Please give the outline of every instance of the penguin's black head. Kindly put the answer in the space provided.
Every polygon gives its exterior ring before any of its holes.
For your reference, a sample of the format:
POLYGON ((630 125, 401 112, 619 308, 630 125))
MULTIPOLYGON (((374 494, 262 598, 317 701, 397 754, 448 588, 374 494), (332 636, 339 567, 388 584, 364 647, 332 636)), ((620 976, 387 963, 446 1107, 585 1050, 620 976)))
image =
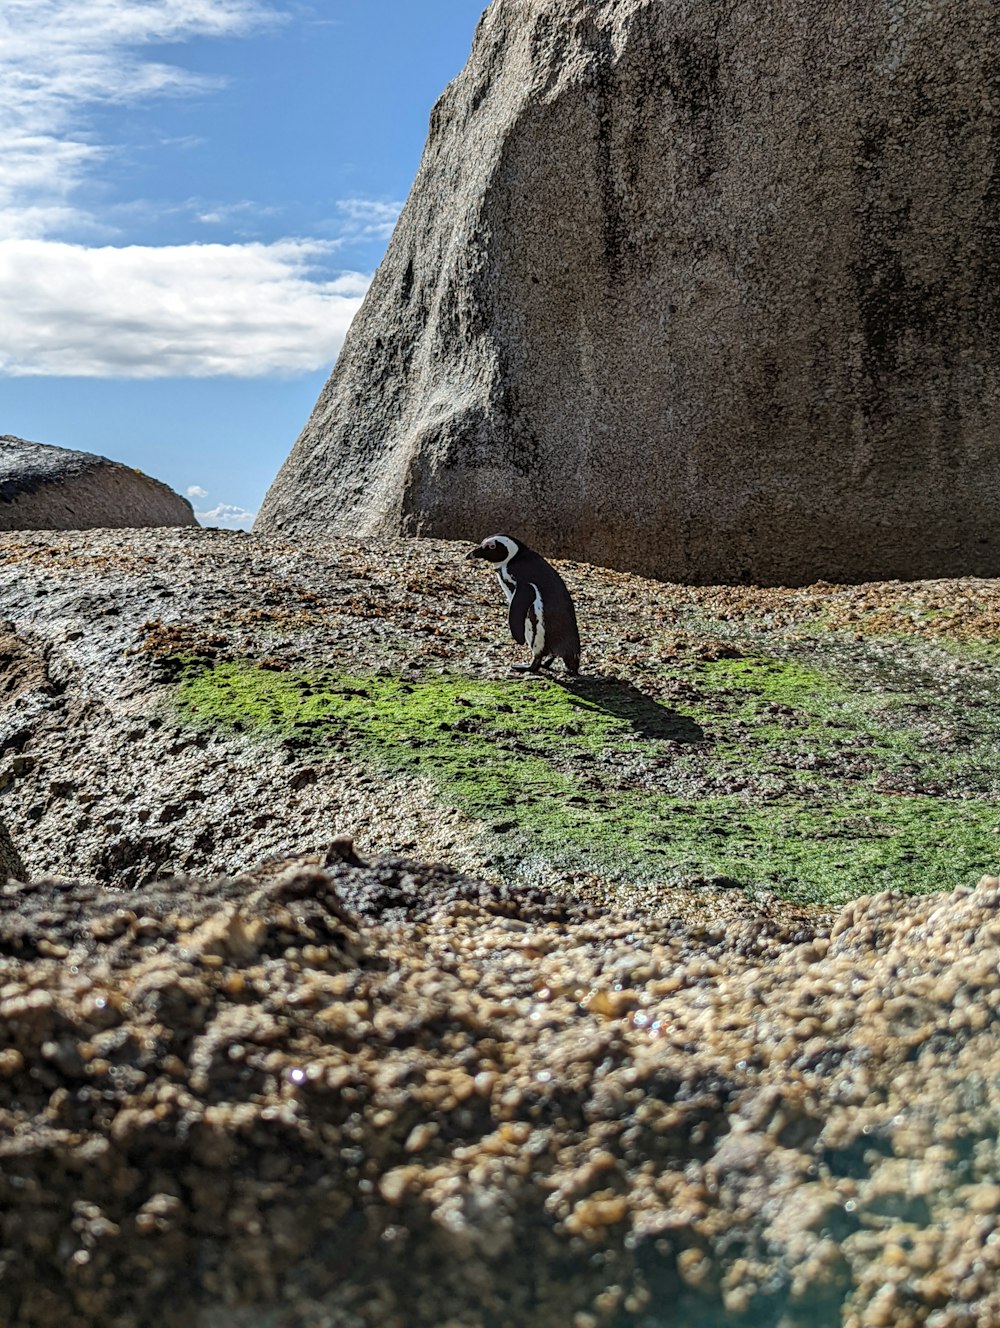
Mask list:
POLYGON ((519 552, 520 547, 516 540, 504 535, 493 535, 484 540, 466 556, 468 560, 481 558, 491 563, 500 564, 507 562, 519 552))

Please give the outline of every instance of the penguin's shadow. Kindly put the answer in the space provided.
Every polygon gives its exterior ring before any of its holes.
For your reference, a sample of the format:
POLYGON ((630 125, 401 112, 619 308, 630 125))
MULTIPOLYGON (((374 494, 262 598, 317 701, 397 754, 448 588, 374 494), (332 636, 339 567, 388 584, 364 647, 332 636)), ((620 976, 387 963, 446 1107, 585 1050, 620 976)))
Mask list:
POLYGON ((679 743, 701 743, 707 740, 704 730, 692 719, 652 700, 629 681, 610 676, 592 677, 556 677, 549 673, 547 679, 572 695, 585 708, 600 711, 628 723, 639 736, 654 739, 664 739, 679 743))

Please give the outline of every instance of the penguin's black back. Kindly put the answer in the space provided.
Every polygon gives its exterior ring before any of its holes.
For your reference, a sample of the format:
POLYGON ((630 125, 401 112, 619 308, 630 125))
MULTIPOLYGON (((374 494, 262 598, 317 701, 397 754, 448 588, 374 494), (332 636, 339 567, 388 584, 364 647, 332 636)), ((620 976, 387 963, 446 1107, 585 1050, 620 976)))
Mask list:
POLYGON ((562 577, 542 556, 522 544, 518 552, 507 564, 508 573, 518 584, 527 583, 536 585, 542 601, 544 616, 546 653, 561 656, 570 672, 577 672, 579 664, 580 646, 578 627, 573 601, 562 577))

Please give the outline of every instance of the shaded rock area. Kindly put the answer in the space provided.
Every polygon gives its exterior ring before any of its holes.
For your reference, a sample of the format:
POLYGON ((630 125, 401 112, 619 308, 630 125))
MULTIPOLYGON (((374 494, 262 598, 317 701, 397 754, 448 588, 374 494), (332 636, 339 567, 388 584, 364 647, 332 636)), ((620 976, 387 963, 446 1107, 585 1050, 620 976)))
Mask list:
POLYGON ((698 0, 494 0, 482 18, 468 65, 435 106, 420 171, 385 258, 328 383, 260 511, 258 530, 300 535, 401 533, 475 539, 511 527, 548 552, 676 581, 787 584, 1000 572, 994 515, 1000 495, 998 262, 994 71, 1000 59, 1000 21, 990 0, 949 7, 916 0, 866 7, 844 0, 717 7, 698 0))
POLYGON ((0 530, 78 530, 98 528, 197 526, 191 504, 163 483, 135 469, 96 455, 5 436, 0 437, 0 530))
POLYGON ((126 895, 75 882, 8 885, 0 890, 0 1319, 19 1328, 243 1328, 404 1328, 523 1324, 527 1328, 663 1328, 667 1325, 948 1328, 1000 1320, 1000 1162, 996 1088, 1000 1075, 1000 879, 944 897, 859 899, 824 928, 804 914, 729 897, 699 923, 590 908, 564 894, 509 889, 394 857, 361 863, 340 840, 323 865, 287 864, 235 881, 170 880, 126 895))
POLYGON ((8 830, 4 823, 0 820, 0 880, 11 878, 22 881, 26 879, 25 869, 14 845, 8 830))

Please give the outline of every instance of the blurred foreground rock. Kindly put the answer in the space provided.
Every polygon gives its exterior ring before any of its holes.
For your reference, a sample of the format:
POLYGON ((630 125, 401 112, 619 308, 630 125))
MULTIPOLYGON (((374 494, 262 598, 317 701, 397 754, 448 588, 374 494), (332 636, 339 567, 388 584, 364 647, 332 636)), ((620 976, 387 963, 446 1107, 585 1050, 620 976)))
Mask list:
POLYGON ((597 910, 535 890, 516 891, 396 858, 361 864, 339 843, 324 866, 299 862, 230 881, 173 880, 128 895, 75 884, 6 885, 0 899, 0 1322, 23 1328, 382 1327, 742 1325, 954 1328, 1000 1322, 1000 1031, 1000 880, 986 877, 977 890, 912 900, 886 895, 855 901, 826 932, 792 910, 736 901, 727 926, 597 910))
POLYGON ((123 464, 95 455, 5 436, 0 438, 0 530, 82 530, 86 529, 175 526, 198 526, 190 503, 165 484, 123 464))

